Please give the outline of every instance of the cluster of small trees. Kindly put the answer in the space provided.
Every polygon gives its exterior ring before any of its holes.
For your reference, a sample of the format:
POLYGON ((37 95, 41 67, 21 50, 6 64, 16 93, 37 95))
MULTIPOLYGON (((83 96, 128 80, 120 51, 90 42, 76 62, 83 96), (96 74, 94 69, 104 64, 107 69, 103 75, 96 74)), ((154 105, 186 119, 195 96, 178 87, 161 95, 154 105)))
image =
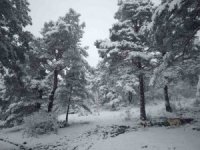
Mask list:
POLYGON ((85 100, 88 99, 86 73, 89 73, 90 68, 85 59, 88 55, 86 51, 88 47, 82 47, 80 41, 83 35, 85 24, 79 22, 80 15, 72 9, 63 17, 58 18, 58 20, 45 23, 41 32, 42 36, 41 38, 35 38, 30 32, 25 31, 25 27, 31 24, 31 18, 29 15, 28 1, 24 0, 1 0, 0 3, 0 75, 1 84, 0 91, 0 104, 1 120, 6 120, 6 126, 13 125, 14 120, 21 120, 16 123, 21 122, 24 115, 28 115, 44 107, 48 112, 52 112, 54 104, 54 99, 58 99, 57 105, 58 104, 66 110, 66 120, 68 123, 68 116, 70 105, 87 108, 85 100))
MULTIPOLYGON (((115 90, 115 94, 123 95, 116 91, 116 87, 119 87, 118 83, 123 81, 132 86, 132 88, 125 89, 125 93, 128 93, 128 98, 132 97, 133 94, 139 95, 140 107, 140 120, 147 120, 145 109, 145 89, 149 89, 155 87, 163 88, 166 107, 166 111, 172 112, 169 100, 168 88, 168 84, 175 81, 188 79, 197 78, 199 73, 199 45, 200 45, 198 33, 200 30, 200 1, 196 0, 192 1, 186 0, 163 0, 159 6, 154 6, 150 0, 124 0, 118 2, 119 8, 115 15, 115 19, 117 19, 117 23, 114 24, 110 30, 110 36, 108 40, 98 40, 94 43, 99 50, 99 54, 102 59, 98 69, 100 70, 104 70, 104 74, 100 76, 100 82, 96 83, 102 87, 98 90, 101 92, 103 88, 105 92, 100 95, 108 95, 107 92, 115 90), (103 82, 106 78, 109 82, 103 82), (117 76, 117 78, 113 78, 113 76, 117 76), (139 87, 137 91, 136 85, 139 87), (138 84, 131 84, 135 82, 138 84)), ((119 86, 123 87, 126 86, 122 84, 119 86)))

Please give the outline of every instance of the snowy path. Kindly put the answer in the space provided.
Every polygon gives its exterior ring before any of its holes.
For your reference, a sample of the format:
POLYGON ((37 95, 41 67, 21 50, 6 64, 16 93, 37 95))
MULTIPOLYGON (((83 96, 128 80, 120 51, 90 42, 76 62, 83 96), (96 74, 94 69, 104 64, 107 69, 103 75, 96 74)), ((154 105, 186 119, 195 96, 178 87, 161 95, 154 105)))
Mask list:
MULTIPOLYGON (((179 127, 172 128, 162 127, 156 127, 146 128, 138 127, 138 120, 133 118, 138 117, 139 110, 135 108, 131 114, 133 117, 130 121, 125 121, 125 111, 110 112, 106 111, 102 112, 98 115, 81 116, 71 115, 70 118, 71 126, 59 130, 58 134, 44 135, 37 138, 27 138, 22 136, 22 132, 17 132, 10 130, 4 130, 0 133, 0 137, 6 138, 14 142, 21 144, 26 141, 27 142, 26 146, 32 148, 32 150, 144 150, 200 150, 200 131, 196 131, 192 130, 193 125, 187 125, 179 127)), ((161 115, 163 108, 160 107, 156 109, 148 108, 147 107, 147 112, 149 112, 148 110, 155 110, 155 112, 150 111, 151 115, 161 115)), ((0 146, 0 150, 9 150, 5 148, 6 146, 4 142, 4 149, 0 146)), ((198 110, 194 116, 199 116, 200 112, 198 110)), ((65 118, 61 116, 60 119, 65 118)))

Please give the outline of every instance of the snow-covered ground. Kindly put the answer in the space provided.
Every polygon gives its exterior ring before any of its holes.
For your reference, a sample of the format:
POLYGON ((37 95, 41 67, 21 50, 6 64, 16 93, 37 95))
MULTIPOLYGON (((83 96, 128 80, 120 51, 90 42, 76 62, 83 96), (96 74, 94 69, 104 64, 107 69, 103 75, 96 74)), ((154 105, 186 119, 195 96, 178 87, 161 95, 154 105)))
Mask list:
MULTIPOLYGON (((27 138, 23 133, 23 126, 17 127, 10 129, 5 129, 1 130, 0 135, 0 139, 4 139, 16 143, 23 145, 34 150, 46 150, 44 149, 53 150, 144 150, 142 149, 151 150, 200 150, 200 131, 193 130, 193 128, 199 128, 200 117, 200 108, 198 107, 190 108, 194 106, 187 107, 173 114, 165 113, 164 104, 158 104, 156 105, 150 105, 146 108, 148 117, 153 119, 159 117, 163 117, 167 116, 174 117, 178 116, 187 117, 193 117, 196 121, 196 122, 182 126, 176 127, 145 127, 140 126, 138 118, 139 114, 139 108, 125 108, 119 111, 101 111, 98 113, 94 113, 87 116, 79 116, 75 114, 71 115, 69 119, 71 125, 68 127, 60 129, 57 134, 46 135, 40 136, 36 138, 27 138), (22 143, 26 142, 26 144, 22 143)), ((0 150, 20 149, 16 146, 14 146, 5 142, 0 141, 0 150)), ((62 115, 58 118, 61 120, 66 116, 62 115)))

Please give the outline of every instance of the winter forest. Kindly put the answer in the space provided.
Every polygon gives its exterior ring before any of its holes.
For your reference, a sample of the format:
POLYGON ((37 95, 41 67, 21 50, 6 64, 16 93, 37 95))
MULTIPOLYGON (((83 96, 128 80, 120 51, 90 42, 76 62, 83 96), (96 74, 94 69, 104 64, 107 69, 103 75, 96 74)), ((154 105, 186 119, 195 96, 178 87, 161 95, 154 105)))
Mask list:
POLYGON ((66 13, 55 20, 46 20, 41 31, 41 37, 36 36, 25 28, 33 23, 32 22, 29 0, 0 0, 0 150, 200 150, 200 0, 161 0, 157 6, 150 0, 118 0, 118 9, 113 15, 115 21, 106 32, 110 35, 105 39, 94 39, 93 45, 97 49, 100 60, 96 67, 90 65, 87 60, 89 45, 83 45, 82 41, 87 23, 80 19, 81 14, 73 8, 66 10, 66 13))

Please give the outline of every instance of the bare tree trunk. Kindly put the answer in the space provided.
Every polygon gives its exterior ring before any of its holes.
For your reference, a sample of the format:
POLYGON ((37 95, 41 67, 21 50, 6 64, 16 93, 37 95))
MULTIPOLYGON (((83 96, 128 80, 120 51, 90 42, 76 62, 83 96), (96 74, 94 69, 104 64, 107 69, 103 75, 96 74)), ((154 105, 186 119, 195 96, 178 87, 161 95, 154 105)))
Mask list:
POLYGON ((164 90, 164 95, 165 103, 166 111, 168 112, 172 112, 172 109, 170 105, 168 93, 168 87, 169 86, 165 85, 164 90))
POLYGON ((128 94, 128 100, 131 105, 133 97, 133 96, 132 92, 129 91, 128 94))
MULTIPOLYGON (((147 119, 146 116, 145 105, 145 101, 144 86, 144 79, 143 74, 144 73, 140 72, 139 77, 139 83, 140 97, 140 118, 143 122, 144 121, 147 119)), ((138 67, 140 70, 141 72, 142 67, 141 63, 139 60, 138 67)))
POLYGON ((145 106, 145 102, 144 87, 144 83, 143 74, 140 74, 139 77, 139 81, 140 95, 140 119, 142 120, 146 120, 146 115, 145 106))
POLYGON ((69 96, 67 109, 66 116, 66 124, 68 124, 68 120, 69 112, 71 101, 72 87, 70 88, 70 92, 69 96))
POLYGON ((49 96, 48 111, 49 112, 51 112, 53 107, 54 98, 55 92, 57 88, 58 84, 58 71, 56 68, 54 71, 54 77, 53 88, 49 96))
POLYGON ((71 98, 69 98, 69 101, 67 102, 69 102, 67 107, 66 118, 66 124, 68 124, 68 118, 69 114, 70 104, 71 98))

